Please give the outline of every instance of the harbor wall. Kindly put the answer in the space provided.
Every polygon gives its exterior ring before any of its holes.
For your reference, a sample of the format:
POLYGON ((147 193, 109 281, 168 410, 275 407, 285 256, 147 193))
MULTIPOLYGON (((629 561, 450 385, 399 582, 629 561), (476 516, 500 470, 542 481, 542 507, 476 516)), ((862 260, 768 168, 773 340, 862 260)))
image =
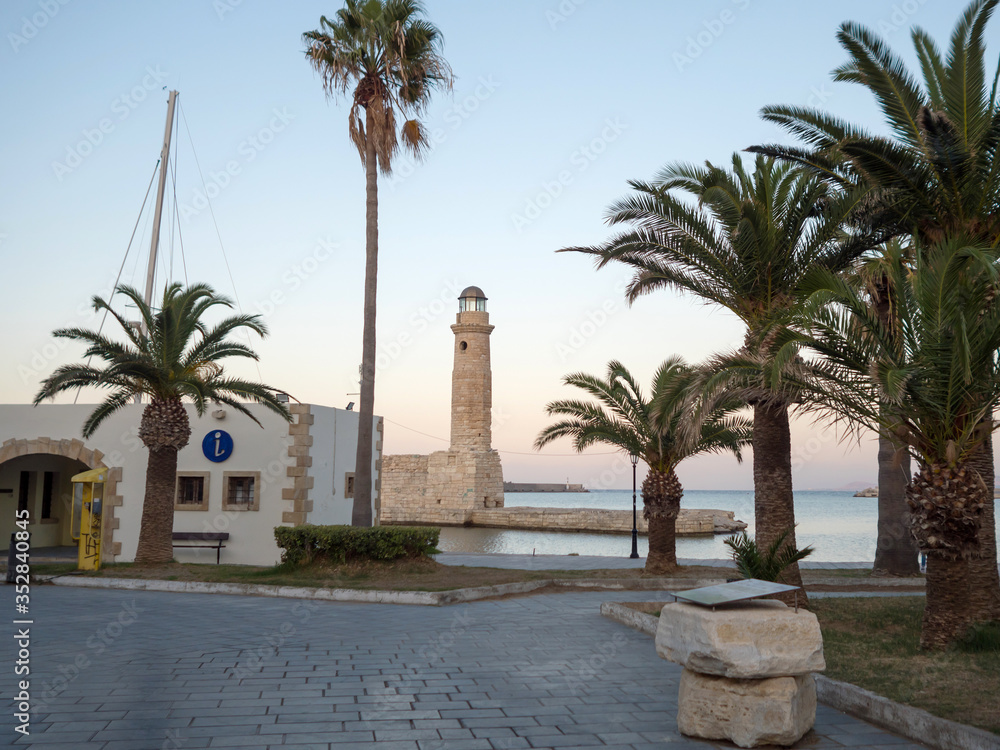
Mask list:
POLYGON ((538 483, 527 483, 503 482, 503 488, 505 493, 530 492, 582 493, 589 492, 580 484, 538 483))
MULTIPOLYGON (((458 509, 442 507, 387 506, 382 505, 380 521, 383 525, 412 525, 467 526, 519 530, 582 532, 599 533, 632 533, 632 510, 568 508, 511 507, 484 509, 458 509)), ((679 535, 730 533, 746 528, 746 524, 735 519, 733 511, 711 509, 681 509, 675 532, 679 535)), ((640 511, 637 518, 637 528, 641 534, 647 534, 647 524, 640 511)))

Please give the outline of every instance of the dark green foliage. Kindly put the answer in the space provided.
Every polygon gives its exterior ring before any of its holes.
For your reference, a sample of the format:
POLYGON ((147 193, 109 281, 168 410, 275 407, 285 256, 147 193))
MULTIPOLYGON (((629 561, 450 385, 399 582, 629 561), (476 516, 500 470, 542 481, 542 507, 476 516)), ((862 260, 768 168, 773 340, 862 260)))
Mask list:
POLYGON ((316 562, 342 563, 352 561, 388 561, 404 558, 413 558, 436 553, 441 529, 428 527, 357 527, 337 525, 322 526, 305 525, 294 527, 275 527, 275 537, 278 545, 282 550, 282 562, 297 564, 316 562))
POLYGON ((567 417, 543 430, 535 442, 536 449, 540 449, 559 437, 572 437, 576 450, 581 451, 594 445, 609 445, 642 458, 653 470, 669 474, 682 460, 699 454, 731 452, 741 461, 741 449, 750 444, 751 424, 747 418, 733 415, 743 404, 740 400, 726 395, 699 398, 695 390, 697 371, 677 356, 672 356, 660 365, 654 376, 648 400, 634 376, 618 360, 609 361, 606 379, 580 372, 565 376, 562 381, 585 391, 594 401, 562 400, 550 402, 545 409, 549 415, 567 417))
POLYGON ((815 550, 810 546, 799 550, 785 543, 792 529, 786 529, 764 552, 759 549, 754 539, 749 537, 745 531, 725 539, 724 543, 732 549, 732 558, 741 574, 746 578, 779 582, 782 573, 786 568, 810 555, 815 550))
POLYGON ((975 625, 969 629, 965 636, 955 644, 958 650, 965 653, 993 653, 1000 654, 1000 622, 990 622, 975 625))
POLYGON ((87 344, 87 364, 63 364, 44 380, 34 399, 35 406, 64 392, 94 388, 110 392, 84 423, 83 437, 91 437, 107 418, 133 403, 136 396, 143 396, 154 402, 169 402, 190 399, 200 417, 211 403, 225 404, 260 424, 245 402, 259 403, 290 422, 288 407, 277 399, 277 390, 271 386, 227 375, 221 360, 232 358, 259 360, 258 355, 246 344, 233 340, 232 335, 249 330, 263 337, 269 332, 260 315, 240 314, 226 317, 211 327, 205 319, 212 308, 230 309, 233 303, 204 283, 185 287, 176 282, 166 286, 158 309, 146 304, 144 297, 137 289, 124 285, 116 286, 115 293, 124 296, 135 308, 143 327, 136 328, 107 301, 97 295, 93 299, 93 310, 112 316, 122 329, 125 341, 111 338, 101 332, 80 328, 63 328, 53 332, 54 337, 87 344), (103 366, 90 366, 91 358, 99 360, 103 366))

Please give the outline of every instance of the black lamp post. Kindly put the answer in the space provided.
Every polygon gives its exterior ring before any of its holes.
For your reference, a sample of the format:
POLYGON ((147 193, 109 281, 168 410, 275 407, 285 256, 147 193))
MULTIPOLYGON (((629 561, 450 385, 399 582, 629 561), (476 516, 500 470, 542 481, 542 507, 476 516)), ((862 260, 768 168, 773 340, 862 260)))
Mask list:
POLYGON ((639 457, 636 453, 631 453, 630 458, 633 470, 633 517, 632 540, 632 546, 630 559, 638 559, 639 557, 637 541, 638 537, 637 526, 636 493, 636 470, 639 457))

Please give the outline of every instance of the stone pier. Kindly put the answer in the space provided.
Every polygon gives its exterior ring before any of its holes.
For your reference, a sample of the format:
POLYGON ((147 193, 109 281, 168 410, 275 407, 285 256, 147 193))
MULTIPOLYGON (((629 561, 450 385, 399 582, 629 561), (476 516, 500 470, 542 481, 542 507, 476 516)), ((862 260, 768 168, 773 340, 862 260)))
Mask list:
MULTIPOLYGON (((632 510, 568 508, 513 507, 458 509, 431 501, 382 505, 381 523, 385 525, 417 525, 468 526, 520 530, 580 532, 622 534, 630 533, 632 526, 632 510)), ((746 528, 746 524, 735 519, 732 511, 709 509, 682 509, 677 520, 677 534, 682 536, 735 532, 746 528)), ((647 534, 647 525, 640 508, 637 519, 639 534, 647 534)))

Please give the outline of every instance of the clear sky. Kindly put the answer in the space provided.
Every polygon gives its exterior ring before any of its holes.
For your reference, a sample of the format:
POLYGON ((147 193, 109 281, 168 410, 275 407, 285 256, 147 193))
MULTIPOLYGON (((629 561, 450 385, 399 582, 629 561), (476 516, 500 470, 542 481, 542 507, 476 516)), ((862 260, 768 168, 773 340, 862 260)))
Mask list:
MULTIPOLYGON (((747 145, 789 139, 757 116, 766 103, 817 105, 881 131, 875 105, 856 87, 831 82, 830 71, 846 59, 834 36, 841 21, 857 20, 881 32, 915 67, 908 28, 920 24, 943 45, 966 3, 941 0, 840 0, 835 3, 784 0, 483 2, 427 0, 428 16, 445 34, 444 52, 457 76, 454 93, 438 95, 424 117, 437 142, 423 164, 400 159, 394 176, 380 182, 379 353, 375 412, 386 417, 385 451, 420 454, 445 448, 448 435, 453 324, 459 290, 474 283, 486 291, 491 316, 495 414, 494 437, 509 481, 581 481, 591 486, 628 487, 630 471, 600 448, 579 457, 563 442, 535 455, 531 442, 546 423, 544 404, 572 393, 559 379, 571 371, 602 372, 608 360, 618 358, 645 382, 662 359, 677 352, 693 362, 741 343, 741 327, 731 315, 682 295, 660 292, 629 307, 623 301, 624 267, 595 271, 588 257, 554 252, 564 246, 598 243, 608 235, 603 212, 633 178, 649 178, 669 161, 724 161, 747 145)), ((301 34, 341 7, 337 2, 240 0, 4 0, 0 7, 0 256, 3 260, 0 402, 27 402, 54 366, 79 359, 81 347, 53 344, 55 327, 96 324, 86 307, 91 294, 108 292, 119 269, 161 146, 168 88, 180 90, 176 183, 165 210, 158 286, 168 277, 209 282, 265 318, 272 336, 256 345, 262 361, 245 371, 306 401, 342 407, 355 397, 361 341, 364 246, 364 173, 347 133, 347 103, 328 101, 303 55, 301 34)), ((847 444, 805 422, 792 427, 797 488, 827 488, 876 478, 874 442, 847 444)), ((678 472, 687 488, 750 488, 751 470, 728 456, 693 459, 678 472)), ((149 241, 147 209, 121 280, 142 286, 149 241)), ((988 30, 994 56, 1000 19, 988 30)))

